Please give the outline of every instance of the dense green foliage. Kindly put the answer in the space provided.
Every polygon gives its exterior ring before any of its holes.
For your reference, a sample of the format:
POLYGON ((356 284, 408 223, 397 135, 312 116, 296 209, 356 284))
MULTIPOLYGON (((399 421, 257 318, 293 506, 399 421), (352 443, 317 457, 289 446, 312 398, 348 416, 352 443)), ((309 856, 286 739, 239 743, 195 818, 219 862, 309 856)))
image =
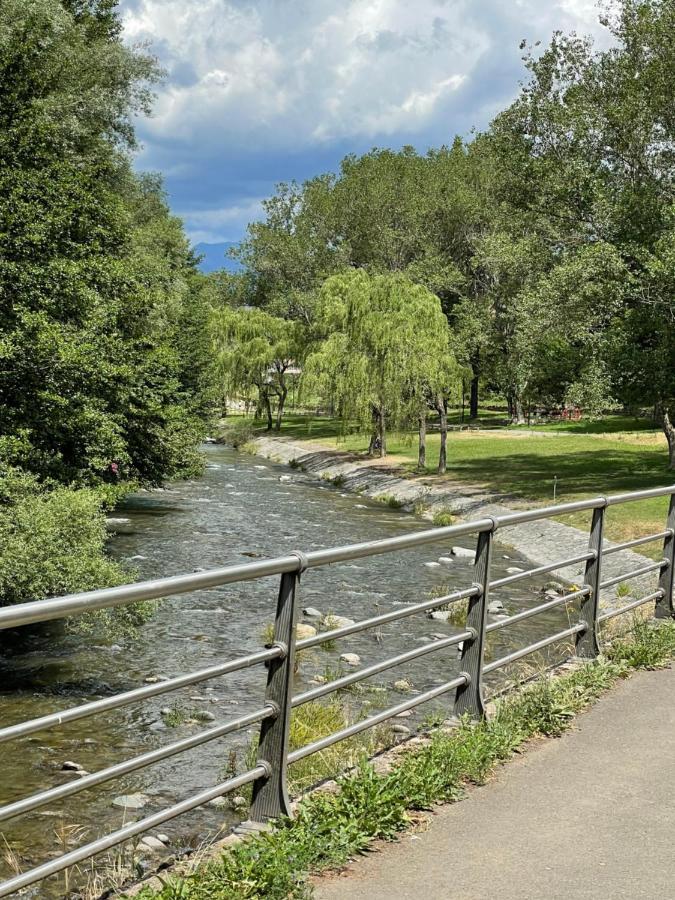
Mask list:
POLYGON ((133 174, 130 153, 134 149, 133 115, 149 110, 152 84, 160 77, 155 61, 145 51, 126 48, 120 37, 121 26, 114 0, 7 0, 0 5, 0 463, 36 475, 43 486, 33 495, 3 509, 1 600, 11 602, 108 582, 120 577, 101 556, 100 505, 94 495, 74 488, 138 479, 154 483, 195 469, 201 464, 196 451, 209 401, 207 307, 193 255, 179 221, 170 215, 158 177, 133 174), (18 559, 24 559, 25 577, 16 575, 18 559))
POLYGON ((425 288, 400 275, 379 275, 372 277, 362 270, 333 276, 324 283, 317 297, 314 328, 319 340, 306 359, 305 374, 306 388, 328 398, 344 419, 374 425, 371 452, 377 444, 381 457, 386 453, 386 424, 397 426, 422 414, 429 400, 443 393, 457 368, 450 348, 447 322, 437 297, 425 288))
POLYGON ((157 481, 195 464, 192 456, 202 384, 194 383, 194 367, 184 352, 186 318, 193 314, 195 263, 180 224, 169 215, 158 180, 133 176, 126 150, 134 145, 130 117, 149 106, 148 87, 157 76, 156 64, 146 54, 125 48, 118 37, 119 25, 111 3, 64 4, 55 0, 8 0, 0 10, 0 436, 20 437, 15 453, 5 441, 5 455, 14 463, 63 482, 103 479, 114 462, 119 476, 137 476, 157 481))
MULTIPOLYGON (((265 206, 266 221, 253 224, 235 255, 246 267, 243 275, 228 279, 228 301, 257 305, 274 314, 314 324, 324 281, 354 267, 375 276, 394 273, 437 294, 447 315, 456 359, 470 368, 472 417, 477 415, 479 383, 507 398, 513 422, 524 423, 527 412, 579 407, 592 417, 610 408, 649 409, 659 417, 675 402, 675 249, 675 196, 673 189, 675 130, 675 43, 675 0, 612 0, 603 21, 610 36, 606 49, 596 49, 590 40, 558 33, 538 56, 525 49, 526 80, 515 102, 496 117, 487 131, 422 155, 407 147, 401 151, 375 150, 361 157, 346 157, 337 175, 322 175, 301 185, 282 185, 265 206)), ((675 428, 670 435, 672 462, 675 466, 675 428)))
POLYGON ((571 727, 575 717, 620 678, 639 668, 653 668, 669 664, 675 652, 675 626, 669 622, 657 627, 635 622, 635 637, 611 647, 608 654, 558 678, 545 677, 499 703, 495 716, 479 723, 464 722, 457 730, 435 732, 428 743, 405 754, 390 772, 379 774, 365 760, 353 775, 340 780, 339 793, 317 793, 302 801, 294 819, 280 821, 273 830, 239 844, 218 859, 201 867, 185 878, 168 877, 162 890, 145 889, 138 894, 139 900, 259 900, 282 900, 312 897, 309 872, 342 866, 354 855, 367 849, 374 839, 394 840, 412 824, 410 810, 427 811, 439 803, 460 800, 468 784, 483 784, 497 766, 510 758, 529 739, 536 736, 558 736, 571 727))

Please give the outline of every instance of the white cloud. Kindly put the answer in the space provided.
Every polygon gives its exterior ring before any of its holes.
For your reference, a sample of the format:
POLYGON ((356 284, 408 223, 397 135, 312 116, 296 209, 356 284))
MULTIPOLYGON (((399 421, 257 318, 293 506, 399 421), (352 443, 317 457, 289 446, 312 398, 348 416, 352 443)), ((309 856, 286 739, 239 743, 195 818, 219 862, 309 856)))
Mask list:
POLYGON ((144 150, 140 158, 141 166, 164 169, 179 192, 178 202, 199 190, 204 209, 183 212, 193 240, 224 241, 240 234, 247 219, 260 213, 259 201, 249 199, 269 192, 275 179, 286 178, 286 165, 272 169, 274 160, 328 156, 333 147, 361 149, 374 144, 439 144, 475 125, 481 127, 514 96, 523 73, 518 46, 520 38, 547 43, 554 29, 599 33, 594 0, 292 0, 120 0, 126 38, 132 42, 149 42, 170 74, 160 89, 153 118, 138 123, 144 150), (214 184, 222 185, 218 195, 208 193, 214 184))
POLYGON ((280 4, 275 0, 126 0, 122 5, 126 35, 131 40, 150 40, 171 74, 160 94, 154 119, 148 127, 149 136, 204 142, 212 146, 224 140, 241 144, 259 139, 290 147, 299 142, 385 135, 401 130, 414 134, 424 128, 453 91, 481 76, 481 65, 488 56, 504 52, 505 26, 509 35, 516 23, 522 24, 522 35, 546 39, 555 27, 592 27, 594 19, 592 0, 565 0, 544 4, 537 0, 523 0, 497 5, 490 0, 292 0, 280 4))
POLYGON ((176 209, 175 211, 184 221, 187 233, 193 243, 218 243, 238 240, 249 221, 260 218, 262 211, 262 198, 253 198, 237 204, 218 208, 176 209))

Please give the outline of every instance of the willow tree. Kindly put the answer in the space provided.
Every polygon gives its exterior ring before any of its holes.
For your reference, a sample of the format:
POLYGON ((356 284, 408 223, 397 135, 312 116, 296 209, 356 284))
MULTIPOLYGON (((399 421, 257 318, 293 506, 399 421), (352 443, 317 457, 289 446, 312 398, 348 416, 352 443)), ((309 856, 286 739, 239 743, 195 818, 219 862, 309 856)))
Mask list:
POLYGON ((212 313, 211 327, 219 372, 223 379, 225 391, 230 395, 239 393, 248 396, 255 391, 257 404, 256 415, 265 413, 268 430, 280 430, 283 414, 288 393, 287 372, 298 356, 300 345, 300 331, 298 323, 273 316, 263 310, 225 307, 212 313), (273 419, 272 403, 276 399, 276 420, 273 419))
POLYGON ((385 456, 387 427, 398 426, 408 421, 414 409, 419 414, 425 394, 442 358, 449 353, 447 321, 438 298, 424 287, 413 283, 403 275, 383 275, 371 277, 363 269, 331 277, 324 283, 318 298, 316 324, 319 341, 307 359, 304 372, 305 388, 315 391, 330 401, 345 421, 356 422, 372 430, 369 453, 385 456))

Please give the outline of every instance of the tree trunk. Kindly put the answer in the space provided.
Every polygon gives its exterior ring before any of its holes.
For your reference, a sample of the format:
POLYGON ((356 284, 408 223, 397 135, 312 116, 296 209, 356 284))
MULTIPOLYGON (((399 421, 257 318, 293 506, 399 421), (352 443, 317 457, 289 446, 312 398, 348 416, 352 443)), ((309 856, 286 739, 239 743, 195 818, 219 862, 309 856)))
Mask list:
POLYGON ((286 401, 288 393, 288 389, 283 385, 280 389, 278 396, 277 414, 276 416, 275 429, 278 433, 281 427, 282 419, 286 401))
POLYGON ((427 425, 426 416, 426 412, 423 411, 419 418, 419 438, 418 461, 418 469, 422 471, 426 468, 426 429, 427 425))
POLYGON ((379 448, 379 454, 380 458, 384 458, 386 455, 386 431, 385 412, 383 408, 380 408, 378 420, 379 440, 380 445, 379 448))
POLYGON ((668 412, 665 412, 663 419, 663 429, 668 443, 669 455, 669 467, 671 470, 675 470, 675 426, 671 423, 668 412))
POLYGON ((273 427, 273 420, 271 404, 270 399, 267 393, 262 397, 263 404, 267 419, 267 431, 271 431, 273 427))
POLYGON ((469 413, 470 419, 475 419, 478 417, 479 409, 479 376, 475 375, 472 379, 470 385, 470 409, 469 413))
POLYGON ((437 470, 438 474, 445 474, 447 467, 447 406, 444 398, 439 397, 437 401, 437 409, 439 413, 440 435, 440 443, 438 469, 437 470))
POLYGON ((512 424, 523 425, 526 423, 522 402, 519 396, 514 396, 512 408, 512 416, 511 418, 512 424))

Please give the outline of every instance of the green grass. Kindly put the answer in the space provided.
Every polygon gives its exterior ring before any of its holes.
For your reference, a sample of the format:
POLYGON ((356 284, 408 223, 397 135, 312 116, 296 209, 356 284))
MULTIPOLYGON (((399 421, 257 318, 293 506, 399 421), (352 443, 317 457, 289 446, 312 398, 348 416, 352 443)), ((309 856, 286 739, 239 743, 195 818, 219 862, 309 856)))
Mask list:
MULTIPOLYGON (((521 429, 511 427, 490 431, 449 432, 448 441, 448 471, 445 479, 488 489, 517 505, 541 505, 553 503, 555 482, 557 503, 598 495, 640 490, 666 485, 675 481, 675 473, 669 471, 665 437, 650 420, 618 416, 610 416, 598 421, 557 423, 521 429)), ((614 507, 608 510, 605 533, 612 540, 627 540, 664 529, 668 499, 658 498, 614 507)), ((339 449, 361 453, 367 449, 368 436, 354 429, 346 430, 339 419, 290 416, 283 426, 283 434, 301 440, 314 440, 339 449)), ((397 463, 412 477, 417 477, 417 455, 416 434, 389 435, 388 450, 392 461, 397 463)), ((440 437, 432 432, 427 437, 427 474, 433 474, 437 465, 440 437)), ((582 512, 562 519, 580 528, 588 528, 590 515, 582 512)), ((657 559, 661 550, 658 545, 649 545, 641 551, 657 559)))
POLYGON ((308 874, 345 864, 354 854, 366 850, 374 839, 395 840, 423 812, 431 809, 438 803, 459 800, 469 784, 484 784, 496 767, 507 760, 534 736, 558 736, 569 728, 576 714, 583 710, 618 680, 634 670, 666 666, 675 654, 675 622, 656 625, 636 622, 633 638, 614 644, 606 655, 560 677, 544 677, 498 703, 494 717, 478 723, 464 722, 452 732, 436 731, 427 744, 404 755, 389 773, 380 774, 363 758, 354 775, 341 779, 338 793, 314 793, 302 802, 294 820, 280 820, 272 829, 238 845, 184 877, 169 877, 159 892, 147 887, 138 896, 140 900, 263 900, 283 900, 312 897, 308 874))

